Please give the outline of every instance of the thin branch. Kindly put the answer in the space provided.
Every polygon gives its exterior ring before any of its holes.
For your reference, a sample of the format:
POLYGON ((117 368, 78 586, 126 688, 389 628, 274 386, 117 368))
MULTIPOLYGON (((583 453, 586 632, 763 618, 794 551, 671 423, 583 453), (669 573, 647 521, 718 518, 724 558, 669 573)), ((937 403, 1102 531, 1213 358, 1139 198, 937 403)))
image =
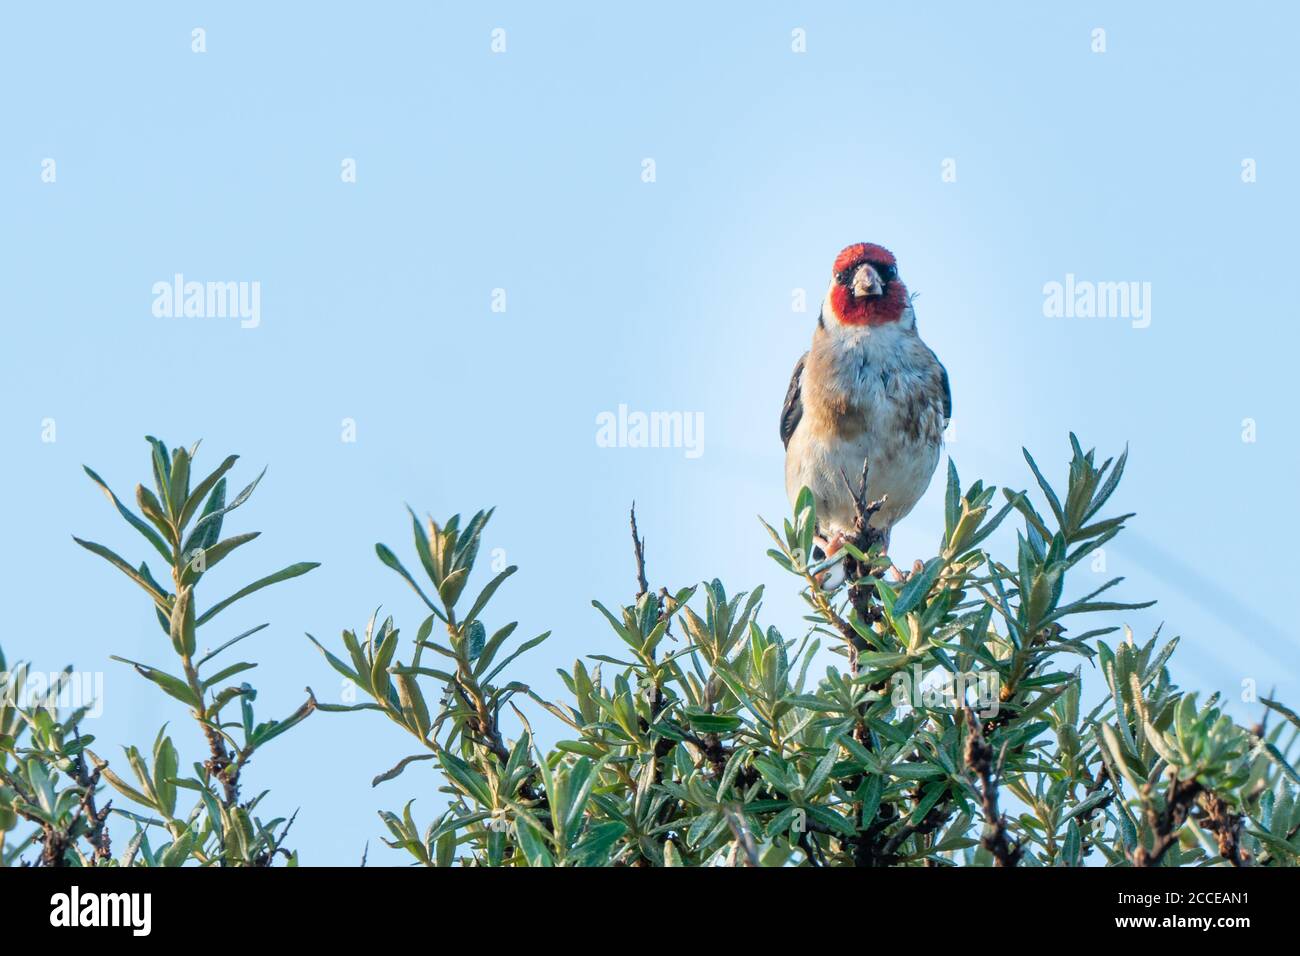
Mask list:
MULTIPOLYGON (((997 785, 993 782, 994 772, 992 764, 993 750, 983 737, 972 709, 967 705, 964 710, 969 730, 965 753, 965 759, 968 769, 979 778, 979 789, 985 823, 985 829, 980 842, 982 847, 993 855, 997 867, 1015 867, 1022 854, 1022 846, 1008 837, 1005 818, 998 809, 997 785)), ((1000 776, 1002 761, 1000 757, 997 770, 1000 776)))
POLYGON ((1150 867, 1158 865, 1165 854, 1177 840, 1177 836, 1190 810, 1203 788, 1195 779, 1180 781, 1175 772, 1171 777, 1163 808, 1158 812, 1151 797, 1149 784, 1143 788, 1143 799, 1146 804, 1146 817, 1154 837, 1152 849, 1139 845, 1130 857, 1134 867, 1150 867))
POLYGON ((756 868, 760 865, 755 844, 751 833, 742 814, 732 807, 728 806, 724 810, 724 816, 735 838, 737 847, 744 853, 745 865, 756 868))
POLYGON ((635 502, 633 502, 630 513, 630 523, 636 563, 638 588, 637 601, 650 590, 645 569, 645 560, 644 551, 645 539, 639 535, 635 511, 635 502))

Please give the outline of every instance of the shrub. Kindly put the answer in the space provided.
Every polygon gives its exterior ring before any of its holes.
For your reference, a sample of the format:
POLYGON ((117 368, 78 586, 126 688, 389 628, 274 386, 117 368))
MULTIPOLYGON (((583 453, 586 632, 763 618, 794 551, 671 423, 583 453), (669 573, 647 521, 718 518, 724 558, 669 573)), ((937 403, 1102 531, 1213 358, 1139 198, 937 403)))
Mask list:
POLYGON ((422 831, 407 808, 381 814, 397 846, 425 865, 915 865, 1078 866, 1090 858, 1112 865, 1295 864, 1300 816, 1291 784, 1300 783, 1279 744, 1285 725, 1295 742, 1296 714, 1265 700, 1286 721, 1270 729, 1240 727, 1221 711, 1216 694, 1202 704, 1173 685, 1166 665, 1178 641, 1106 642, 1117 626, 1071 631, 1081 615, 1143 607, 1102 598, 1120 578, 1070 602, 1063 599, 1066 573, 1120 532, 1130 515, 1100 515, 1122 476, 1126 455, 1100 464, 1071 437, 1073 455, 1063 497, 1024 454, 1049 511, 1042 515, 1024 491, 1009 491, 995 513, 996 490, 977 481, 963 493, 955 466, 948 469, 944 533, 937 555, 891 582, 860 486, 858 534, 833 559, 814 560, 815 506, 805 491, 768 554, 799 581, 810 613, 794 638, 759 623, 762 589, 730 596, 718 580, 691 589, 650 591, 633 513, 632 532, 640 585, 633 601, 613 611, 593 602, 614 635, 616 652, 592 654, 560 673, 571 699, 557 704, 502 676, 515 657, 545 640, 545 633, 505 654, 516 624, 489 633, 482 617, 513 566, 493 578, 462 613, 465 588, 489 513, 413 527, 425 588, 382 543, 378 555, 416 591, 428 611, 405 655, 392 619, 343 636, 346 660, 321 648, 331 665, 374 699, 349 709, 380 710, 414 737, 421 750, 375 780, 390 780, 415 761, 437 761, 450 806, 422 831), (516 699, 529 698, 564 724, 568 736, 544 752, 516 699), (995 560, 981 546, 1012 513, 1023 521, 1013 563, 995 560), (1071 656, 1098 666, 1110 693, 1085 713, 1080 668, 1063 664, 1071 656), (827 594, 822 577, 838 561, 848 566, 850 586, 827 594), (845 660, 811 679, 823 641, 845 660), (523 729, 512 742, 503 734, 501 714, 508 703, 523 729))
POLYGON ((773 536, 772 559, 796 580, 809 612, 792 637, 761 623, 762 589, 730 595, 718 580, 688 588, 651 590, 634 512, 632 535, 638 586, 632 601, 612 609, 593 601, 613 635, 610 653, 594 653, 559 672, 569 698, 553 703, 507 675, 515 659, 546 641, 547 632, 518 642, 515 623, 488 627, 493 597, 517 568, 507 567, 475 592, 468 587, 490 511, 440 523, 411 516, 419 578, 383 543, 377 555, 415 591, 425 609, 413 638, 404 640, 392 617, 343 634, 338 654, 311 637, 330 665, 370 699, 350 705, 309 700, 283 721, 256 722, 252 686, 227 682, 256 665, 212 662, 257 627, 199 657, 196 631, 232 602, 317 566, 299 563, 257 580, 200 612, 195 594, 206 570, 257 534, 219 538, 224 516, 249 499, 257 479, 226 505, 225 479, 234 455, 191 489, 191 451, 152 443, 154 491, 138 486, 136 516, 87 468, 126 521, 161 555, 171 574, 167 584, 98 543, 77 542, 112 564, 148 595, 180 672, 123 661, 191 711, 207 753, 186 775, 172 737, 160 730, 148 759, 135 747, 124 748, 131 781, 90 750, 83 709, 59 709, 57 684, 33 696, 26 665, 0 666, 0 863, 84 866, 262 865, 298 859, 283 843, 292 820, 258 816, 263 797, 242 797, 243 771, 261 748, 315 711, 379 711, 414 738, 416 752, 373 780, 378 785, 423 762, 436 765, 444 810, 421 829, 408 802, 401 812, 380 812, 392 845, 427 866, 966 865, 1025 866, 1294 865, 1300 855, 1300 817, 1292 759, 1300 717, 1272 699, 1259 725, 1238 726, 1218 704, 1174 686, 1167 666, 1178 642, 1077 623, 1086 615, 1143 607, 1109 598, 1118 578, 1075 600, 1064 597, 1067 573, 1121 532, 1130 515, 1102 516, 1123 472, 1126 455, 1100 463, 1071 436, 1073 454, 1063 495, 1025 454, 1046 512, 1025 492, 962 484, 950 463, 944 500, 944 533, 936 556, 902 574, 883 555, 860 484, 858 526, 833 558, 816 548, 816 508, 807 492, 773 536), (1013 561, 1003 563, 984 550, 993 532, 1013 515, 1021 523, 1013 561), (545 748, 530 726, 539 709, 559 724, 563 739, 545 748), (114 858, 106 823, 114 814, 135 831, 125 851, 114 858), (1099 671, 1106 693, 1084 710, 1083 663, 1099 671), (833 566, 842 565, 847 585, 828 591, 833 566), (180 790, 196 794, 191 810, 179 810, 180 790), (105 784, 136 809, 113 806, 105 784))
MULTIPOLYGON (((232 455, 191 488, 191 465, 198 447, 169 450, 161 441, 150 437, 154 491, 137 484, 136 501, 143 519, 128 509, 93 469, 84 469, 121 515, 160 556, 169 572, 160 583, 145 561, 136 566, 103 545, 75 538, 76 543, 113 565, 145 592, 179 666, 179 673, 114 656, 167 695, 187 706, 203 737, 208 759, 192 764, 193 775, 184 774, 178 749, 162 727, 147 757, 135 745, 123 748, 132 782, 87 748, 93 738, 80 735, 84 706, 61 721, 52 705, 60 690, 52 686, 49 701, 17 705, 27 683, 23 672, 10 676, 11 693, 0 698, 0 760, 0 805, 8 802, 12 813, 37 827, 4 861, 10 863, 23 846, 40 843, 43 864, 180 866, 191 860, 201 865, 269 866, 278 855, 295 864, 297 856, 282 846, 292 819, 262 820, 256 812, 265 794, 241 799, 241 774, 258 750, 308 716, 316 705, 310 698, 285 720, 255 721, 255 690, 248 682, 226 683, 257 665, 246 660, 221 666, 214 661, 237 643, 267 627, 266 623, 237 635, 201 656, 198 651, 197 631, 232 604, 272 584, 304 574, 318 566, 310 562, 298 563, 258 579, 199 612, 196 591, 207 571, 261 533, 251 532, 220 537, 225 517, 247 501, 261 480, 261 474, 227 503, 226 476, 239 457, 232 455), (134 836, 118 861, 112 857, 105 820, 110 804, 95 808, 101 778, 146 814, 113 806, 112 811, 135 824, 134 836), (191 810, 179 811, 180 790, 197 794, 191 810), (151 827, 165 834, 161 843, 149 840, 151 827), (31 737, 24 748, 19 739, 25 729, 31 737), (238 706, 238 718, 228 716, 228 709, 238 706), (60 774, 69 781, 59 790, 60 774)), ((17 822, 0 814, 0 831, 17 822)))

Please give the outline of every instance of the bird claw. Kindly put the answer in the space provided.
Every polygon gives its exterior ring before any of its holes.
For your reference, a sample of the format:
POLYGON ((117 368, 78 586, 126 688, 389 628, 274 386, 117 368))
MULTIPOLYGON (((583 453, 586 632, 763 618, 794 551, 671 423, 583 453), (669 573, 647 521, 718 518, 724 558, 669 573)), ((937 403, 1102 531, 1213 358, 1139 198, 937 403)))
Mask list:
POLYGON ((820 536, 815 536, 814 541, 817 547, 821 549, 827 558, 833 557, 838 551, 842 549, 845 541, 845 536, 843 532, 838 532, 829 539, 824 538, 820 536))
POLYGON ((914 562, 913 568, 909 571, 903 571, 891 563, 889 570, 895 582, 905 582, 915 575, 920 573, 924 567, 924 563, 919 559, 914 562))
MULTIPOLYGON (((842 560, 814 576, 820 589, 828 592, 837 590, 847 579, 842 560)), ((842 532, 838 532, 829 539, 819 536, 814 536, 814 541, 818 549, 822 551, 825 560, 832 558, 842 550, 846 539, 842 532)))

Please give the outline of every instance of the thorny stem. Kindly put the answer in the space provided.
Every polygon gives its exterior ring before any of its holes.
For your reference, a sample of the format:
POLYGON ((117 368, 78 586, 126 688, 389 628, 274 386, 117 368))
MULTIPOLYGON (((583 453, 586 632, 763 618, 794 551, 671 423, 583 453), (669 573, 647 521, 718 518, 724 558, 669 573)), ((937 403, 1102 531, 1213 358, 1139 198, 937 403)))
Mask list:
MULTIPOLYGON (((972 709, 968 705, 964 710, 969 730, 965 753, 966 766, 979 778, 979 789, 985 822, 985 830, 981 837, 981 846, 993 855, 997 867, 1015 867, 1023 853, 1019 843, 1008 839, 1005 819, 998 809, 997 787, 993 780, 994 773, 992 764, 993 750, 983 737, 972 709)), ((997 770, 1001 770, 1001 759, 997 770)))
MULTIPOLYGON (((111 800, 101 809, 96 808, 95 795, 104 763, 88 770, 84 749, 73 760, 70 774, 82 791, 82 795, 68 822, 63 827, 57 827, 16 807, 17 814, 37 826, 41 833, 36 839, 43 847, 39 865, 50 867, 64 867, 68 865, 66 854, 70 848, 75 849, 84 862, 85 857, 76 846, 78 821, 84 818, 87 822, 84 837, 92 849, 94 862, 111 859, 111 841, 105 824, 111 809, 111 800)), ((19 780, 0 768, 0 781, 13 790, 27 803, 37 803, 35 795, 28 792, 19 780)), ((2 853, 6 836, 5 831, 0 831, 0 853, 2 853)))
POLYGON ((1242 826, 1242 815, 1229 812, 1227 803, 1208 789, 1201 794, 1198 802, 1205 814, 1205 820, 1200 823, 1201 827, 1215 834, 1221 857, 1227 860, 1235 867, 1241 867, 1247 865, 1250 856, 1239 846, 1242 826))
MULTIPOLYGON (((855 510, 854 531, 849 541, 861 554, 868 554, 875 545, 885 545, 886 535, 870 525, 871 520, 886 503, 886 496, 873 502, 868 499, 868 462, 864 460, 857 489, 851 486, 846 473, 841 469, 841 477, 854 503, 855 510)), ((844 558, 846 580, 851 582, 848 591, 849 601, 863 623, 869 627, 881 619, 881 612, 874 603, 872 590, 860 586, 860 579, 873 573, 870 567, 861 565, 850 553, 844 558)), ((850 664, 853 674, 857 675, 857 656, 859 651, 867 648, 866 642, 854 630, 855 641, 850 640, 850 664)))
POLYGON ((88 772, 86 765, 84 748, 78 755, 74 765, 74 773, 79 785, 83 787, 84 791, 77 813, 84 816, 88 822, 87 842, 92 846, 94 861, 99 862, 111 859, 111 839, 106 827, 106 822, 112 806, 112 800, 108 801, 101 810, 96 808, 95 795, 98 785, 102 768, 98 766, 88 772))
MULTIPOLYGON (((871 519, 885 504, 885 497, 872 502, 868 496, 868 462, 864 460, 857 488, 852 486, 846 473, 841 470, 841 478, 854 503, 855 515, 853 533, 845 540, 863 555, 870 554, 872 547, 885 544, 885 535, 871 525, 871 519)), ((871 630, 884 616, 874 600, 874 591, 860 582, 863 578, 873 574, 872 567, 861 563, 849 552, 843 558, 848 600, 860 623, 871 630)), ((893 820, 879 819, 865 831, 848 840, 855 866, 874 866, 892 859, 898 848, 917 827, 904 827, 883 847, 878 846, 879 833, 893 820)), ((853 677, 859 676, 860 652, 873 649, 873 645, 855 628, 835 611, 816 580, 807 574, 815 606, 845 637, 849 671, 853 677)), ((865 711, 860 710, 853 729, 854 740, 870 750, 873 744, 865 722, 865 711)), ((861 775, 845 783, 854 792, 862 785, 861 775)), ((852 804, 855 817, 861 816, 862 802, 852 804)))
MULTIPOLYGON (((639 604, 642 598, 651 591, 645 567, 645 538, 639 534, 634 502, 630 510, 630 528, 633 544, 638 589, 635 603, 639 604)), ((655 744, 651 758, 654 764, 654 780, 657 785, 663 779, 663 763, 676 745, 676 741, 661 734, 655 744)), ((659 683, 656 679, 651 690, 650 700, 651 722, 640 720, 642 732, 648 731, 667 705, 659 683)), ((662 621, 669 612, 667 589, 662 589, 655 597, 658 621, 662 621)), ((643 855, 634 865, 649 865, 643 855)))
POLYGON ((724 811, 724 816, 735 838, 735 849, 732 857, 742 852, 745 865, 749 867, 758 867, 760 863, 753 837, 745 820, 743 813, 731 807, 727 807, 724 811))
MULTIPOLYGON (((179 656, 187 683, 201 704, 199 709, 193 712, 209 746, 211 756, 203 765, 221 784, 223 789, 223 804, 228 810, 238 804, 239 794, 238 776, 243 760, 228 751, 219 729, 215 725, 215 715, 210 714, 207 705, 203 703, 204 691, 198 673, 189 654, 182 652, 179 656)), ((174 600, 179 601, 183 586, 183 576, 190 563, 180 551, 180 528, 175 530, 175 542, 172 575, 175 592, 174 600)))
MULTIPOLYGON (((1110 793, 1096 805, 1078 816, 1078 821, 1081 829, 1090 823, 1095 815, 1103 810, 1113 802, 1116 796, 1113 785, 1110 793)), ((1096 774, 1093 780, 1086 788, 1084 794, 1085 799, 1100 791, 1109 779, 1104 760, 1098 766, 1096 774)), ((1093 848, 1093 842, 1086 833, 1081 841, 1080 857, 1085 857, 1090 854, 1093 848)))
POLYGON ((644 549, 645 543, 644 537, 639 536, 635 510, 635 502, 633 502, 630 512, 630 522, 636 565, 638 588, 637 596, 638 600, 650 590, 646 574, 644 549))
POLYGON ((1150 867, 1158 865, 1171 846, 1176 842, 1178 831, 1186 820, 1190 809, 1204 788, 1194 779, 1180 781, 1175 772, 1171 777, 1163 808, 1158 812, 1151 798, 1151 784, 1144 787, 1143 798, 1147 808, 1146 813, 1148 823, 1154 835, 1153 845, 1150 850, 1140 844, 1131 856, 1134 867, 1150 867))
POLYGON ((239 766, 233 756, 227 749, 220 733, 205 720, 200 719, 200 723, 210 748, 211 756, 203 765, 222 785, 224 794, 223 802, 228 810, 238 803, 239 794, 238 777, 239 766))

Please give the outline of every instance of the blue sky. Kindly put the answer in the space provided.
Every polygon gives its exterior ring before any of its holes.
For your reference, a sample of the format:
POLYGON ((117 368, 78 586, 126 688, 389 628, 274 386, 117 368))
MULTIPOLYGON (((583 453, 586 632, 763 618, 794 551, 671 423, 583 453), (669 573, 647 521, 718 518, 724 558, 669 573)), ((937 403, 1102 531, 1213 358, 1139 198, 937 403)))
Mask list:
MULTIPOLYGON (((336 700, 339 683, 302 634, 332 642, 381 604, 412 632, 422 616, 416 598, 373 555, 376 540, 410 554, 405 503, 440 516, 498 505, 483 544, 522 568, 499 595, 491 624, 519 619, 521 635, 556 632, 514 670, 546 696, 563 690, 553 670, 612 645, 590 599, 629 600, 634 583, 625 513, 636 499, 653 581, 677 587, 718 575, 734 590, 768 584, 764 619, 796 637, 802 605, 773 563, 757 518, 786 512, 777 416, 793 362, 806 346, 835 253, 860 239, 891 247, 916 300, 920 331, 949 368, 954 399, 952 455, 964 478, 1028 487, 1022 444, 1061 481, 1071 429, 1105 456, 1131 446, 1129 471, 1113 508, 1139 513, 1106 555, 1126 597, 1160 602, 1125 618, 1142 637, 1161 623, 1185 642, 1172 667, 1178 682, 1239 697, 1243 679, 1300 700, 1296 626, 1280 604, 1291 596, 1297 435, 1291 404, 1296 315, 1291 280, 1298 192, 1293 39, 1300 15, 1277 4, 1185 5, 1176 15, 1123 5, 824 4, 573 6, 408 4, 290 8, 246 4, 8 5, 0 13, 0 193, 5 346, 0 353, 4 565, 0 593, 12 611, 0 647, 49 671, 69 663, 106 674, 99 751, 148 742, 167 719, 183 752, 199 756, 199 736, 182 710, 107 655, 166 663, 171 653, 140 592, 70 540, 74 532, 143 559, 140 542, 80 471, 89 463, 126 499, 148 472, 147 432, 178 445, 202 438, 201 466, 239 452, 238 480, 271 466, 256 495, 225 527, 265 534, 205 579, 208 602, 292 560, 320 560, 320 570, 235 605, 199 635, 210 647, 263 620, 272 626, 248 642, 262 715, 288 714, 310 686, 336 700), (154 316, 152 286, 179 273, 198 281, 260 282, 260 322, 154 316), (1043 285, 1070 275, 1086 281, 1150 283, 1150 321, 1045 317, 1043 285), (598 447, 596 417, 617 407, 702 414, 703 451, 598 447), (191 52, 193 28, 206 30, 206 53, 191 52), (806 53, 791 51, 793 29, 806 30, 806 53), (506 312, 491 311, 493 289, 506 289, 506 312), (494 28, 505 29, 506 52, 489 49, 494 28), (357 442, 340 441, 346 418, 356 421, 357 442), (801 287, 811 311, 791 311, 801 287)), ((246 791, 270 788, 273 809, 302 808, 294 833, 305 863, 337 863, 399 863, 374 812, 417 796, 416 817, 427 822, 439 804, 427 763, 372 791, 369 779, 411 751, 399 730, 376 715, 318 715, 272 745, 249 768, 246 791)), ((943 530, 938 483, 892 539, 899 562, 931 553, 943 530)))

